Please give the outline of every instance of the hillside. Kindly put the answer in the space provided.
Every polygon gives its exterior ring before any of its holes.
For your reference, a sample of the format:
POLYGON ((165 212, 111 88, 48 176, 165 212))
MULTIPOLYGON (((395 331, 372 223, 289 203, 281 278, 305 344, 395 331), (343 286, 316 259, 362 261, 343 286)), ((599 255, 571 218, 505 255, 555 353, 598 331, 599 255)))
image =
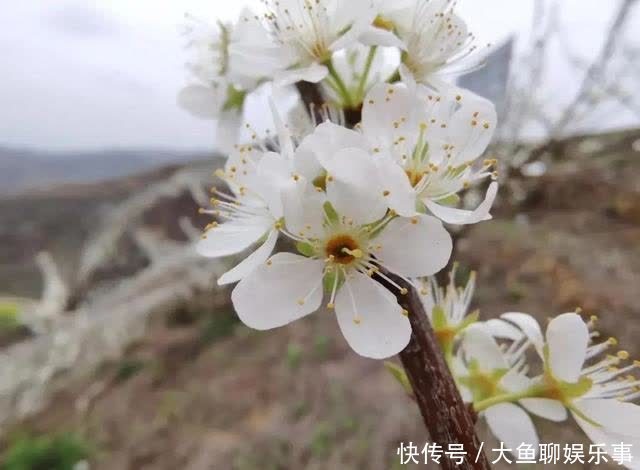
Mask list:
POLYGON ((0 196, 38 188, 55 186, 63 184, 96 182, 121 178, 134 174, 148 171, 168 165, 212 158, 204 152, 193 153, 165 150, 110 150, 91 152, 39 152, 23 149, 0 148, 0 196))
MULTIPOLYGON (((203 470, 324 469, 331 468, 387 470, 405 468, 397 465, 396 450, 399 442, 427 442, 416 408, 378 363, 357 357, 344 342, 333 316, 326 311, 272 332, 255 332, 238 323, 228 303, 219 304, 220 291, 212 290, 189 306, 154 319, 144 339, 130 347, 125 357, 109 362, 81 378, 64 382, 51 407, 16 428, 36 432, 73 431, 84 436, 98 448, 91 467, 100 470, 203 470)), ((640 279, 640 154, 633 148, 640 132, 573 139, 563 143, 570 160, 558 162, 546 175, 521 183, 528 195, 519 206, 508 204, 504 196, 492 222, 475 225, 459 242, 457 256, 464 270, 477 269, 479 287, 474 302, 486 319, 507 311, 531 312, 544 323, 545 318, 581 306, 587 315, 597 314, 603 338, 614 335, 633 357, 640 356, 637 291, 640 279)), ((21 253, 27 249, 52 238, 75 237, 80 222, 84 232, 96 224, 96 208, 116 201, 163 175, 160 171, 121 181, 41 192, 0 204, 2 222, 11 213, 11 230, 5 231, 0 245, 21 253), (16 226, 25 232, 40 234, 29 238, 15 234, 16 226)), ((156 208, 148 221, 169 231, 193 202, 156 208)), ((571 428, 538 421, 546 443, 582 442, 583 437, 571 428)), ((5 283, 14 277, 28 256, 1 253, 5 283)))

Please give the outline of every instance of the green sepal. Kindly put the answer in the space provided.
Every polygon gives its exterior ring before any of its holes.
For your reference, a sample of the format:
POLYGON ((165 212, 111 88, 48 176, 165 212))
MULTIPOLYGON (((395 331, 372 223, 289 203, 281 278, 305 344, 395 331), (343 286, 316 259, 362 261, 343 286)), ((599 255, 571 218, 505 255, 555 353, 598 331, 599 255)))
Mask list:
POLYGON ((324 203, 323 207, 328 221, 332 224, 338 223, 339 221, 339 216, 338 214, 333 207, 331 203, 327 201, 327 202, 324 203))
POLYGON ((463 331, 471 325, 477 322, 479 318, 480 314, 480 310, 475 310, 464 318, 456 328, 457 333, 459 333, 463 331))
POLYGON ((586 377, 581 377, 577 383, 573 383, 561 382, 559 387, 562 393, 564 398, 572 399, 580 397, 587 393, 593 386, 593 382, 590 378, 586 377))
POLYGON ((387 370, 398 382, 403 388, 408 395, 413 397, 414 395, 413 389, 406 373, 403 368, 389 361, 385 361, 384 365, 387 370))
POLYGON ((439 305, 435 305, 432 311, 432 324, 434 330, 441 330, 447 327, 448 325, 446 314, 443 308, 439 305))
POLYGON ((248 92, 236 89, 233 85, 229 85, 227 91, 227 100, 224 105, 223 108, 224 111, 228 111, 236 109, 241 110, 248 92))
POLYGON ((437 203, 441 205, 453 207, 457 206, 460 201, 460 197, 456 194, 452 194, 445 198, 438 200, 437 203))
POLYGON ((341 270, 337 272, 335 270, 331 270, 326 273, 323 278, 323 284, 324 290, 327 294, 331 294, 333 290, 334 285, 337 275, 338 277, 338 283, 337 288, 340 288, 344 282, 344 276, 341 270))
POLYGON ((315 249, 310 243, 304 242, 297 242, 296 244, 296 248, 299 253, 307 257, 313 257, 315 254, 315 249))

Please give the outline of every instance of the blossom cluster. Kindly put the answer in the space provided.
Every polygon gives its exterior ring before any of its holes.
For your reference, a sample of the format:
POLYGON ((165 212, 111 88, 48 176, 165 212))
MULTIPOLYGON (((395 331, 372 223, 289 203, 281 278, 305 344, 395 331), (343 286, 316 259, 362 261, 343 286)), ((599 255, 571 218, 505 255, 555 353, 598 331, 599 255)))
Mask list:
POLYGON ((219 279, 219 284, 238 283, 231 296, 241 321, 256 329, 276 328, 323 308, 333 310, 347 342, 359 355, 382 359, 400 352, 408 343, 412 327, 396 297, 447 266, 453 244, 447 225, 474 224, 488 219, 498 188, 495 179, 495 160, 483 158, 497 122, 494 104, 443 79, 449 73, 462 70, 461 60, 475 51, 474 38, 453 10, 453 1, 311 0, 264 1, 260 11, 243 11, 235 25, 219 23, 211 28, 194 19, 189 29, 190 45, 198 55, 190 66, 195 82, 180 92, 179 102, 198 116, 216 118, 228 137, 238 138, 233 130, 243 114, 247 96, 266 85, 274 91, 299 82, 312 82, 328 105, 311 111, 311 126, 290 126, 271 102, 275 132, 262 140, 256 133, 232 146, 225 165, 215 173, 224 186, 212 189, 211 207, 200 210, 213 217, 196 249, 206 257, 224 257, 251 250, 245 259, 219 279), (463 207, 463 192, 476 184, 483 185, 487 193, 476 207, 463 207), (344 116, 356 112, 359 122, 349 124, 344 116))
MULTIPOLYGON (((481 322, 477 311, 469 312, 475 281, 473 273, 464 287, 455 286, 455 269, 447 286, 441 287, 432 279, 422 287, 420 293, 441 347, 464 400, 483 416, 493 434, 513 452, 525 445, 535 449, 539 447, 538 436, 531 415, 554 422, 563 422, 571 416, 592 442, 611 456, 616 456, 621 442, 626 443, 633 454, 640 445, 640 407, 631 402, 640 398, 640 380, 630 373, 640 365, 640 361, 630 361, 628 351, 610 352, 617 344, 616 338, 602 339, 594 328, 597 321, 595 315, 585 322, 579 312, 566 313, 549 320, 545 333, 534 317, 526 313, 508 312, 499 317, 481 322)), ((639 463, 629 459, 623 463, 630 468, 638 468, 639 463)))
POLYGON ((279 327, 322 309, 334 312, 346 341, 360 355, 381 360, 403 351, 411 337, 410 315, 397 300, 415 288, 464 400, 485 418, 492 432, 512 450, 526 443, 537 449, 538 437, 530 415, 557 422, 573 418, 593 442, 610 453, 618 443, 640 444, 640 408, 630 402, 640 396, 640 382, 628 374, 638 363, 623 365, 629 354, 602 355, 616 340, 598 341, 593 319, 585 323, 577 312, 560 315, 547 324, 546 335, 532 315, 512 312, 482 323, 477 312, 469 313, 475 280, 473 275, 463 289, 455 285, 453 272, 450 284, 442 288, 432 277, 449 264, 452 253, 451 227, 488 221, 498 188, 494 159, 483 157, 498 123, 493 103, 455 85, 450 78, 478 67, 484 59, 464 21, 455 13, 455 0, 264 0, 257 10, 245 9, 234 24, 211 24, 192 18, 186 32, 195 58, 189 65, 191 83, 179 93, 178 103, 197 116, 217 121, 219 146, 229 150, 225 164, 215 174, 221 185, 212 189, 211 206, 200 211, 213 217, 196 248, 202 255, 214 258, 249 253, 217 281, 221 285, 237 283, 231 295, 234 307, 243 323, 259 331, 279 327), (325 101, 323 107, 309 106, 308 126, 283 117, 274 99, 270 102, 275 132, 260 138, 250 125, 242 126, 251 95, 265 91, 273 96, 286 89, 297 90, 301 104, 309 87, 325 101), (470 208, 465 193, 475 185, 485 193, 470 208), (245 126, 250 131, 247 139, 240 137, 245 126))

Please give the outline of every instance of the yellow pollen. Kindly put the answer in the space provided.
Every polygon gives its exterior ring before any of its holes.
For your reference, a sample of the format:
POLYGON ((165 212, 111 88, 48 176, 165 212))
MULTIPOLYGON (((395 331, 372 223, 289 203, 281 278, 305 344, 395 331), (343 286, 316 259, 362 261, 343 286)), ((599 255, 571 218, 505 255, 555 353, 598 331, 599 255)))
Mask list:
POLYGON ((326 306, 328 310, 333 310, 335 308, 335 304, 333 303, 328 303, 327 306, 326 306))
POLYGON ((618 344, 618 340, 616 338, 612 337, 611 337, 606 341, 612 346, 616 346, 618 344))
POLYGON ((619 351, 618 350, 617 357, 623 360, 625 360, 629 358, 629 354, 627 351, 623 350, 619 351))
POLYGON ((408 317, 409 315, 409 311, 405 309, 402 309, 402 312, 401 312, 403 316, 408 317))
POLYGON ((403 295, 407 295, 408 293, 408 289, 404 288, 401 288, 400 290, 400 294, 403 295))

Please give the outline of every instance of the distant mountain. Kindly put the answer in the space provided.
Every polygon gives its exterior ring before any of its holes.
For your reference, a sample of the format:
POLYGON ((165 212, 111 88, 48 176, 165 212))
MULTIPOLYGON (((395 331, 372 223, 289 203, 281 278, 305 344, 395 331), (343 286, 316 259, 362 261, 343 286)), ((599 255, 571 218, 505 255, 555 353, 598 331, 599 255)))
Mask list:
POLYGON ((191 152, 163 150, 110 150, 90 152, 51 153, 20 149, 0 148, 0 195, 14 194, 26 190, 51 186, 67 183, 87 183, 119 178, 175 163, 181 163, 214 158, 214 154, 209 155, 205 152, 191 152))
POLYGON ((491 51, 486 60, 484 66, 467 74, 461 76, 458 80, 458 84, 462 87, 470 90, 488 99, 494 103, 498 111, 502 110, 504 105, 505 97, 511 64, 513 56, 514 43, 514 39, 509 39, 491 51))

